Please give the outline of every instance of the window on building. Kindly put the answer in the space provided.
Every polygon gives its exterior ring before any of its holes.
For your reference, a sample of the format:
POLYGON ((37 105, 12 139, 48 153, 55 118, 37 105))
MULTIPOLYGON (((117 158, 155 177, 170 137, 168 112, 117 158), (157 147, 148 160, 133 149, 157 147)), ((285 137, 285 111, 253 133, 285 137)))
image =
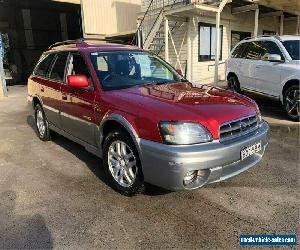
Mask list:
POLYGON ((275 31, 263 30, 263 35, 276 35, 276 32, 275 31))
POLYGON ((246 32, 236 31, 232 31, 231 34, 231 49, 232 49, 241 41, 246 38, 251 37, 251 32, 246 32))
POLYGON ((50 75, 50 79, 61 81, 64 81, 64 78, 65 68, 68 56, 68 53, 58 53, 53 64, 51 71, 49 75, 50 75))
MULTIPOLYGON (((200 23, 199 24, 199 45, 198 43, 199 49, 199 55, 198 57, 199 61, 208 61, 215 60, 216 32, 216 28, 214 24, 200 23)), ((220 26, 220 61, 222 58, 222 50, 223 30, 223 26, 220 26)))
POLYGON ((54 55, 55 54, 47 54, 49 55, 45 55, 36 67, 34 71, 34 74, 40 76, 44 77, 46 76, 50 65, 53 59, 54 55))

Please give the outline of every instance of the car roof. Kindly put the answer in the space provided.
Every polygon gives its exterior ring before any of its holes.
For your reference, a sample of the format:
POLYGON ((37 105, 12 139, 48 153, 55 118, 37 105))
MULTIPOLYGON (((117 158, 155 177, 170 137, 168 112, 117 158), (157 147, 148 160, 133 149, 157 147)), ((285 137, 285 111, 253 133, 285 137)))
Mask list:
POLYGON ((55 43, 48 48, 49 53, 51 51, 81 50, 86 49, 84 50, 99 51, 110 51, 131 50, 140 50, 140 48, 130 44, 124 44, 123 41, 114 40, 106 39, 89 39, 84 38, 80 39, 74 40, 69 40, 55 43))
POLYGON ((300 35, 282 35, 284 36, 280 36, 280 38, 282 41, 291 40, 300 40, 300 35))
POLYGON ((240 42, 250 42, 254 41, 271 40, 285 41, 288 40, 300 40, 300 35, 284 35, 280 36, 274 35, 261 35, 261 36, 245 38, 245 39, 240 42))

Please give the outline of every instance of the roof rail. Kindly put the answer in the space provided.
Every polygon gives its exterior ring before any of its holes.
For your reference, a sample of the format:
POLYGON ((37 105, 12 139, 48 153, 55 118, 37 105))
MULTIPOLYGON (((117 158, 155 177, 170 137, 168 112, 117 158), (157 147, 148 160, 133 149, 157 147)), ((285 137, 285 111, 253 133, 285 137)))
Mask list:
POLYGON ((55 47, 63 45, 72 44, 76 43, 76 40, 64 40, 66 41, 57 42, 51 45, 50 45, 48 49, 51 49, 55 47))
POLYGON ((65 45, 72 44, 76 44, 81 42, 90 41, 103 41, 115 43, 121 44, 125 44, 132 45, 124 42, 125 41, 113 39, 107 38, 77 38, 79 39, 71 40, 64 40, 66 41, 57 42, 49 46, 49 50, 55 47, 65 45))
POLYGON ((280 40, 280 37, 277 35, 258 35, 260 36, 252 37, 247 37, 242 40, 248 40, 256 38, 267 37, 272 37, 276 39, 280 40))

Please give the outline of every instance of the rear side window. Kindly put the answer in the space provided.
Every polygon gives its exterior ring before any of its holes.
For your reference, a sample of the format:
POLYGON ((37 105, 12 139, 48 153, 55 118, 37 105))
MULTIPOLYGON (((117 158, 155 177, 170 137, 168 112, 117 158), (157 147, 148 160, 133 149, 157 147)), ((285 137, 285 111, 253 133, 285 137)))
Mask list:
POLYGON ((49 68, 54 57, 54 54, 49 54, 45 56, 36 67, 34 71, 34 75, 36 75, 44 77, 46 76, 49 68))
POLYGON ((248 44, 249 43, 243 42, 245 43, 242 43, 236 47, 236 48, 232 53, 232 57, 235 58, 243 58, 244 56, 244 52, 248 44))
POLYGON ((55 59, 54 60, 54 64, 53 62, 52 68, 49 75, 50 79, 54 80, 63 81, 64 81, 64 76, 66 64, 68 56, 68 53, 63 52, 57 54, 55 59))
POLYGON ((266 54, 265 53, 265 49, 262 45, 262 42, 251 42, 248 47, 247 50, 246 55, 246 59, 257 60, 261 60, 262 55, 266 54))

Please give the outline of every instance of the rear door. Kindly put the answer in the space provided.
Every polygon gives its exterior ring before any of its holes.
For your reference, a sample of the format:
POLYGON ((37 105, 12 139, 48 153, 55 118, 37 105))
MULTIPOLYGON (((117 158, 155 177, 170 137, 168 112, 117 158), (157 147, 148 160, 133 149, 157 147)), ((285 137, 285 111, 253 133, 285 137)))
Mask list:
POLYGON ((271 62, 267 60, 269 54, 279 54, 284 61, 284 57, 280 49, 276 43, 272 41, 260 41, 258 43, 262 49, 261 58, 257 61, 256 66, 255 76, 256 80, 256 87, 257 91, 262 92, 268 95, 274 96, 278 96, 280 92, 281 84, 280 86, 281 80, 281 74, 282 68, 280 62, 271 62))
POLYGON ((34 73, 31 79, 33 81, 36 83, 35 91, 42 101, 43 109, 47 118, 48 122, 60 128, 59 108, 60 104, 60 84, 57 82, 49 79, 49 73, 56 58, 56 54, 52 53, 50 54, 45 54, 44 58, 42 58, 40 63, 37 66, 34 71, 34 73))
POLYGON ((254 42, 250 42, 247 48, 244 53, 244 57, 243 64, 240 65, 240 70, 243 77, 243 82, 242 87, 247 88, 245 89, 255 90, 256 88, 256 80, 255 76, 256 70, 256 65, 258 61, 261 58, 262 50, 260 46, 257 41, 252 41, 254 42))
POLYGON ((92 145, 96 145, 95 132, 94 109, 94 105, 95 93, 91 77, 88 68, 82 55, 78 52, 71 52, 69 56, 68 64, 67 69, 67 75, 86 75, 89 80, 90 84, 90 89, 78 89, 72 88, 66 84, 62 86, 63 103, 61 110, 61 116, 62 128, 68 133, 75 137, 92 145))
POLYGON ((44 109, 47 115, 48 121, 58 128, 61 128, 60 115, 61 103, 62 105, 61 99, 62 101, 61 87, 64 82, 65 73, 65 69, 68 53, 66 52, 56 52, 49 70, 48 71, 46 79, 44 83, 44 89, 40 91, 44 92, 43 103, 44 109))
POLYGON ((246 81, 245 78, 244 65, 246 62, 245 58, 244 53, 247 48, 248 44, 247 42, 244 42, 240 44, 232 51, 230 59, 227 62, 227 73, 232 72, 236 74, 239 80, 241 87, 243 87, 246 81))

